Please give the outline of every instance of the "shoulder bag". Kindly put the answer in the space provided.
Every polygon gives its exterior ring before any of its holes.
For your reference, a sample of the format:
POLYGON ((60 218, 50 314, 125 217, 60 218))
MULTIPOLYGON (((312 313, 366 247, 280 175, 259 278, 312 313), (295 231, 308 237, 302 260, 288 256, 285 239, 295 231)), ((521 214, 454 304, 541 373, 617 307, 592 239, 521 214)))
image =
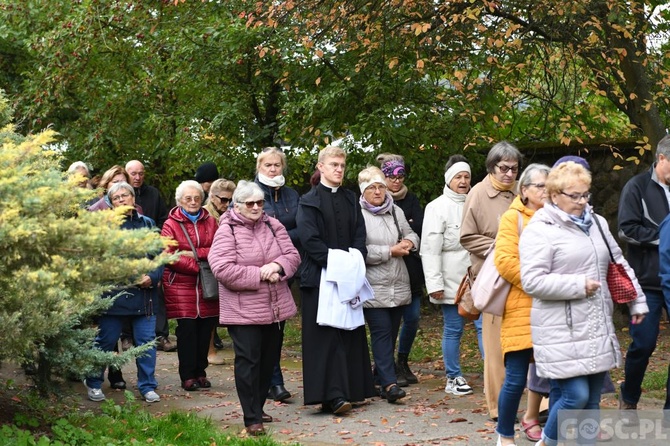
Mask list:
POLYGON ((471 286, 474 281, 472 267, 468 267, 466 273, 461 281, 455 297, 454 303, 457 307, 458 312, 461 317, 471 320, 477 320, 480 316, 480 311, 475 307, 471 291, 471 286))
POLYGON ((199 266, 199 274, 198 272, 199 281, 202 287, 204 300, 217 300, 219 297, 219 286, 218 282, 214 276, 210 266, 207 260, 202 260, 198 259, 197 252, 184 225, 180 221, 180 225, 193 252, 195 259, 199 266))
MULTIPOLYGON (((495 245, 496 241, 494 241, 487 254, 484 262, 472 286, 471 292, 474 300, 474 305, 479 311, 497 316, 503 316, 507 298, 511 288, 511 284, 500 275, 494 262, 495 256, 495 245)), ((518 217, 518 231, 519 237, 523 229, 523 219, 521 213, 517 211, 518 217)))
POLYGON ((594 213, 593 217, 608 250, 610 258, 610 262, 608 266, 607 277, 607 283, 613 303, 622 304, 630 302, 637 298, 637 292, 630 277, 622 264, 615 262, 612 251, 597 217, 594 213))

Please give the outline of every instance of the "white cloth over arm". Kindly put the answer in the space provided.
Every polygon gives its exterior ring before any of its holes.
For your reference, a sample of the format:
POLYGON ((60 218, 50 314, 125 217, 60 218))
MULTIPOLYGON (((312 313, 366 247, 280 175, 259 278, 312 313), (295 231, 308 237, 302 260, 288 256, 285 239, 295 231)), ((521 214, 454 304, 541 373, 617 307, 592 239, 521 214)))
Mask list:
POLYGON ((372 289, 365 276, 365 264, 362 254, 354 248, 347 250, 329 249, 327 267, 322 270, 319 294, 319 302, 317 314, 317 324, 329 326, 341 329, 352 330, 365 324, 362 303, 374 297, 372 289))

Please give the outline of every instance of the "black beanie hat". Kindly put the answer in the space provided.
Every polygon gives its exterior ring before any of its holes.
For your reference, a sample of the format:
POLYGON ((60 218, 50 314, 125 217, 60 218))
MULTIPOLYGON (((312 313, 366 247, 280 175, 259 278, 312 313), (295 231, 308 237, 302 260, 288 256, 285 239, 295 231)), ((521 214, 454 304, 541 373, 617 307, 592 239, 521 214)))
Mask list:
POLYGON ((219 179, 219 175, 218 170, 216 166, 213 162, 206 162, 201 165, 197 168, 195 176, 195 180, 199 183, 212 182, 219 179))

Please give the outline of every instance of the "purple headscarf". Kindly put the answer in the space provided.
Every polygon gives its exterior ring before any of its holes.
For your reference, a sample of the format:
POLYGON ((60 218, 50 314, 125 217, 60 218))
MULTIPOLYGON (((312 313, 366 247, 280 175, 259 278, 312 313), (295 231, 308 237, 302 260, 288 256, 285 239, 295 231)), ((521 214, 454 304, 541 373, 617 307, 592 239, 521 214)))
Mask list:
POLYGON ((398 160, 391 160, 383 163, 381 169, 385 176, 388 177, 394 176, 405 175, 405 166, 403 162, 398 160))

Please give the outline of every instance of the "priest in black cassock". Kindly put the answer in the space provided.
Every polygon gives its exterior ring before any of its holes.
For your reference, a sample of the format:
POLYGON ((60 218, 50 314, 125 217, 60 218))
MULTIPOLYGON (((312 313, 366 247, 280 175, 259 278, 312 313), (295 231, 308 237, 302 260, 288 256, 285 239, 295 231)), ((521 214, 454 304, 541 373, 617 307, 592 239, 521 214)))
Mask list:
POLYGON ((347 251, 351 248, 357 248, 365 258, 367 254, 365 224, 356 195, 351 191, 340 187, 344 176, 346 153, 339 147, 329 146, 320 151, 317 166, 320 173, 320 183, 300 199, 297 215, 297 229, 304 252, 300 273, 302 304, 302 330, 304 401, 305 405, 322 404, 323 410, 339 414, 349 411, 352 407, 351 402, 362 402, 369 397, 376 396, 365 329, 364 325, 352 330, 347 330, 318 325, 316 321, 318 308, 320 279, 322 268, 327 267, 328 249, 339 249, 347 251))

